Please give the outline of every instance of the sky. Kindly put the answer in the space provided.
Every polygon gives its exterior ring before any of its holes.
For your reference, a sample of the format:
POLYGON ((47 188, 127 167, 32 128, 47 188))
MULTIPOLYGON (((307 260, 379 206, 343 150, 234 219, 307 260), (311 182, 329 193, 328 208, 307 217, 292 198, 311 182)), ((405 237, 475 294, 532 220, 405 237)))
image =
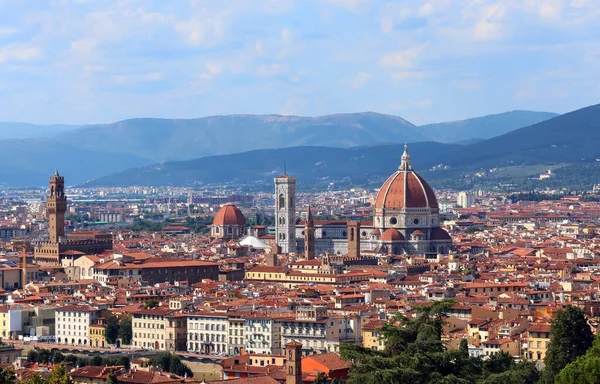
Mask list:
POLYGON ((372 111, 402 116, 415 124, 455 120, 518 109, 525 109, 563 113, 600 102, 600 2, 596 0, 414 0, 392 1, 360 0, 97 0, 0 0, 0 120, 48 124, 60 123, 77 124, 112 122, 137 117, 192 118, 218 114, 288 114, 313 116, 336 113, 372 111))

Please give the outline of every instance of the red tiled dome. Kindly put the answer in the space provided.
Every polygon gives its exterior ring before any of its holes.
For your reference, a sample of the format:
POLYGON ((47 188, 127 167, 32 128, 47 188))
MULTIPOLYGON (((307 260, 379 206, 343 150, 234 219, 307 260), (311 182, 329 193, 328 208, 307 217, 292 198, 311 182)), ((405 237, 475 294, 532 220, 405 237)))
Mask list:
POLYGON ((213 225, 223 226, 224 225, 238 225, 242 226, 246 225, 246 220, 243 214, 240 209, 233 205, 228 204, 225 205, 218 211, 213 220, 213 225))
POLYGON ((402 241, 405 239, 403 235, 397 230, 393 228, 388 228, 388 229, 384 231, 380 238, 380 240, 385 241, 402 241))
POLYGON ((414 208, 438 208, 438 204, 433 190, 421 176, 414 172, 410 163, 410 158, 405 148, 405 151, 402 157, 402 162, 397 172, 391 175, 382 186, 378 193, 375 204, 375 209, 391 209, 414 208))
POLYGON ((433 191, 426 181, 413 171, 397 171, 385 182, 378 193, 375 205, 376 208, 383 209, 422 208, 438 208, 437 200, 433 191))
POLYGON ((448 233, 448 232, 443 229, 439 227, 437 227, 432 229, 431 238, 431 240, 451 240, 451 237, 448 233))

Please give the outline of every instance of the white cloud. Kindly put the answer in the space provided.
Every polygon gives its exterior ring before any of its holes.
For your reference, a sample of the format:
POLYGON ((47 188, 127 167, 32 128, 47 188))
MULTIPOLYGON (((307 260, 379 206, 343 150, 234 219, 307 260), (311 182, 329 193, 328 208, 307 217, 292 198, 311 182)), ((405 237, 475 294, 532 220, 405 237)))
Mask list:
POLYGON ((361 72, 354 76, 355 77, 351 80, 350 85, 351 87, 356 89, 360 88, 373 78, 373 75, 369 73, 365 72, 361 72))
POLYGON ((417 46, 404 50, 393 52, 388 53, 383 56, 380 61, 380 65, 384 67, 398 69, 407 69, 412 68, 420 57, 422 52, 426 45, 420 45, 422 46, 417 46))
POLYGON ((433 102, 431 99, 427 98, 422 100, 416 101, 413 103, 414 107, 424 109, 429 108, 432 106, 433 102))
POLYGON ((25 62, 37 59, 41 57, 41 50, 37 47, 21 44, 12 44, 4 47, 0 47, 0 63, 9 62, 25 62))
POLYGON ((255 51, 257 56, 261 56, 264 54, 264 50, 261 42, 260 41, 256 41, 254 47, 255 51))
POLYGON ((292 42, 292 34, 290 29, 288 28, 283 28, 281 31, 280 36, 282 44, 288 46, 286 45, 290 45, 292 42))
POLYGON ((213 61, 209 61, 204 64, 207 70, 207 72, 200 73, 199 77, 205 79, 209 79, 219 75, 223 72, 223 67, 221 63, 213 61))
POLYGON ((14 34, 18 32, 17 31, 15 28, 5 27, 1 27, 0 25, 0 38, 6 37, 14 34))
POLYGON ((79 40, 71 42, 71 53, 79 56, 88 57, 92 54, 97 44, 96 41, 89 39, 85 39, 83 40, 79 40))
POLYGON ((364 6, 369 5, 369 0, 326 0, 330 3, 340 8, 350 11, 356 11, 364 6))
POLYGON ((196 18, 186 21, 180 21, 175 23, 175 29, 184 36, 185 41, 190 45, 194 46, 211 45, 216 43, 216 39, 220 38, 224 34, 225 26, 223 20, 216 18, 194 19, 196 18))
POLYGON ((144 76, 145 80, 150 81, 158 81, 162 79, 163 77, 162 73, 158 72, 150 72, 152 73, 148 73, 144 76))
POLYGON ((271 63, 273 64, 268 64, 260 65, 257 69, 257 75, 269 77, 274 76, 287 72, 288 68, 289 68, 288 64, 284 63, 271 63))

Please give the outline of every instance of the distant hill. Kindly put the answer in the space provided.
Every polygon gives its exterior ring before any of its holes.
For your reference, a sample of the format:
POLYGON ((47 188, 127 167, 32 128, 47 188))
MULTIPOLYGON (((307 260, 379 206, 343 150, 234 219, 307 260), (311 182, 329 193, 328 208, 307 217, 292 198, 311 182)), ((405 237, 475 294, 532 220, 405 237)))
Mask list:
POLYGON ((556 164, 580 162, 595 162, 600 156, 600 105, 594 105, 555 117, 551 119, 480 142, 463 147, 446 159, 444 164, 459 168, 496 167, 542 164, 556 164))
MULTIPOLYGON (((229 155, 210 156, 187 161, 171 162, 132 169, 94 180, 84 185, 89 187, 96 186, 163 185, 184 186, 213 183, 244 183, 257 182, 270 184, 275 176, 283 173, 283 162, 287 163, 288 173, 298 178, 299 184, 321 184, 326 186, 330 182, 356 184, 381 183, 398 168, 403 150, 403 144, 388 144, 382 145, 347 148, 317 147, 305 146, 280 149, 257 150, 229 155)), ((441 159, 458 149, 460 145, 429 142, 412 143, 409 148, 416 170, 424 170, 438 163, 441 159)))
POLYGON ((341 114, 313 117, 269 115, 242 115, 214 116, 196 119, 132 119, 110 124, 91 126, 84 129, 58 135, 52 140, 84 149, 93 149, 101 145, 104 150, 116 153, 126 153, 146 158, 150 158, 158 162, 190 159, 210 155, 237 153, 257 149, 282 148, 306 145, 340 147, 352 147, 362 145, 371 145, 386 142, 413 142, 427 140, 416 126, 399 117, 369 112, 361 113, 341 114))
POLYGON ((43 138, 49 138, 61 134, 77 130, 85 126, 59 124, 51 125, 39 125, 15 122, 0 122, 0 139, 20 139, 43 138))
POLYGON ((476 139, 487 139, 504 134, 513 130, 532 125, 552 118, 558 116, 556 113, 517 110, 498 114, 495 114, 458 121, 439 123, 424 125, 419 127, 422 133, 432 140, 440 142, 458 142, 476 139))
POLYGON ((60 173, 65 175, 67 184, 72 185, 113 172, 121 171, 124 165, 129 166, 138 166, 152 164, 151 160, 142 158, 134 155, 108 153, 99 149, 95 150, 78 148, 54 142, 48 139, 31 139, 27 140, 0 140, 0 163, 5 164, 0 169, 0 184, 15 187, 43 186, 47 184, 48 179, 54 172, 55 168, 59 169, 60 173))

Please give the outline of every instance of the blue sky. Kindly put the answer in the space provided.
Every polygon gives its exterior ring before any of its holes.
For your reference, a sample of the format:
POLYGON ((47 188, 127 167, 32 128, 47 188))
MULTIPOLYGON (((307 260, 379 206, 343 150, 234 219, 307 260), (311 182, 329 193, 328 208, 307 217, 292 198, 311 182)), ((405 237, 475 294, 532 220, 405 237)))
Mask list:
POLYGON ((515 109, 526 109, 565 112, 600 102, 600 3, 596 0, 417 0, 395 1, 343 0, 175 0, 171 1, 105 0, 0 0, 0 121, 20 121, 36 123, 99 123, 135 117, 190 118, 216 114, 253 113, 312 115, 369 110, 399 115, 416 124, 465 118, 515 109))

